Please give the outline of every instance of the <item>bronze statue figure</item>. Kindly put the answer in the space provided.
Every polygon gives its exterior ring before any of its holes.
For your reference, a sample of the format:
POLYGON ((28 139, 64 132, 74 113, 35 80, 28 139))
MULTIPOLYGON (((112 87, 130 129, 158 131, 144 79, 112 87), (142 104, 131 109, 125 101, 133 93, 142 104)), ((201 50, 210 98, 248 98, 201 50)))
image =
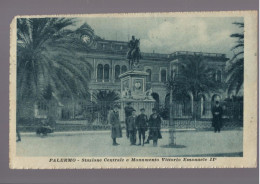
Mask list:
POLYGON ((140 39, 135 39, 135 36, 132 36, 132 38, 129 42, 128 45, 129 49, 127 53, 127 58, 129 61, 129 68, 132 69, 134 64, 139 64, 139 59, 141 59, 140 44, 140 39))

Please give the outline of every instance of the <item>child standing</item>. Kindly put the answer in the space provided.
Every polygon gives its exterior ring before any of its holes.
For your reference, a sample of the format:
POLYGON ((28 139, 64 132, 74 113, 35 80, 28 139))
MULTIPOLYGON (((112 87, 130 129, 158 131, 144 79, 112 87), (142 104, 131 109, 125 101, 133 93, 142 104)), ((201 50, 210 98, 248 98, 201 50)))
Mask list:
POLYGON ((145 116, 145 110, 143 107, 141 110, 140 108, 141 114, 137 116, 136 121, 136 125, 138 132, 139 140, 139 144, 137 145, 141 145, 141 137, 143 141, 142 140, 142 144, 144 147, 145 133, 147 130, 147 123, 148 119, 146 114, 145 116))

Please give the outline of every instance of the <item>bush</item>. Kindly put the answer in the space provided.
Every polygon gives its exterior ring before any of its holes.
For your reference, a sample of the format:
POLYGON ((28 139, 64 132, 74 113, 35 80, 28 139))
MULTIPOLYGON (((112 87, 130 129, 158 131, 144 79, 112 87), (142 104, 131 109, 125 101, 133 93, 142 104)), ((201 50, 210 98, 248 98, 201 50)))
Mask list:
POLYGON ((169 120, 169 108, 165 107, 161 107, 160 109, 159 107, 159 113, 161 117, 165 120, 169 120))

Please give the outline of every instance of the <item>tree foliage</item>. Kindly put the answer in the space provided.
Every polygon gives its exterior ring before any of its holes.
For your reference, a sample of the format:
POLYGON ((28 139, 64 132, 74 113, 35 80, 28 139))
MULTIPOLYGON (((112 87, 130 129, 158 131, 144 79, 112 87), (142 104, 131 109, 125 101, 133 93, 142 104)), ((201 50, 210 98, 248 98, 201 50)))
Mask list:
POLYGON ((113 90, 99 90, 93 97, 95 101, 94 101, 96 108, 97 112, 100 113, 101 117, 101 121, 104 123, 107 123, 107 119, 109 111, 117 102, 120 98, 120 96, 113 90))
POLYGON ((28 98, 32 99, 42 98, 46 88, 50 88, 55 94, 60 95, 65 93, 71 97, 76 96, 86 97, 88 93, 88 84, 90 77, 90 73, 91 67, 82 54, 90 48, 75 33, 81 31, 80 28, 73 31, 69 27, 73 26, 76 21, 74 19, 66 18, 17 18, 17 88, 18 100, 22 100, 28 98))
POLYGON ((94 94, 94 99, 95 99, 97 103, 103 102, 110 103, 114 102, 120 99, 119 95, 113 90, 99 90, 96 94, 95 96, 94 94))
POLYGON ((194 98, 194 100, 199 100, 199 96, 203 94, 207 94, 213 91, 217 91, 218 89, 222 87, 222 83, 214 80, 213 75, 213 70, 210 68, 208 66, 203 60, 201 56, 195 56, 191 57, 188 57, 183 60, 176 63, 175 64, 177 68, 178 66, 178 72, 173 79, 173 77, 168 77, 168 80, 166 84, 167 86, 168 92, 172 87, 173 91, 173 97, 177 99, 182 99, 186 97, 191 93, 194 98))
POLYGON ((43 98, 46 100, 51 100, 52 99, 52 95, 53 91, 51 85, 50 84, 48 85, 47 86, 44 90, 43 93, 43 98))
MULTIPOLYGON (((226 70, 228 75, 227 78, 228 89, 228 93, 230 93, 234 91, 237 95, 242 88, 243 90, 244 72, 244 32, 240 33, 235 33, 230 35, 230 37, 237 39, 236 44, 233 48, 230 49, 234 52, 234 55, 227 64, 226 70)), ((244 30, 244 23, 234 22, 233 24, 244 30)))

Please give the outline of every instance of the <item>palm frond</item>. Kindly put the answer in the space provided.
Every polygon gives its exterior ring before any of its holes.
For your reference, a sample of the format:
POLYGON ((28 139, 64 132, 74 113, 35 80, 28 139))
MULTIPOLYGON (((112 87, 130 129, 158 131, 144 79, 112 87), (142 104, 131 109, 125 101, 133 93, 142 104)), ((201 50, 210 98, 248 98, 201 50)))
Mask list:
MULTIPOLYGON (((236 94, 241 90, 243 89, 244 73, 244 33, 235 33, 229 36, 232 36, 230 37, 237 38, 237 44, 230 50, 238 49, 238 48, 242 50, 235 54, 234 55, 227 64, 226 69, 228 75, 226 79, 227 85, 228 94, 229 93, 235 92, 236 94)), ((236 22, 232 23, 234 24, 241 28, 244 28, 244 23, 236 22)))
POLYGON ((80 38, 75 39, 75 31, 69 30, 67 26, 72 26, 76 22, 74 19, 66 18, 22 18, 17 20, 17 89, 19 98, 30 97, 34 96, 36 99, 43 94, 43 90, 50 85, 53 91, 57 94, 67 93, 71 96, 84 95, 88 93, 88 83, 90 79, 89 74, 91 70, 91 66, 85 61, 84 57, 77 56, 77 52, 81 50, 85 52, 89 49, 82 41, 80 43, 80 38))
POLYGON ((202 57, 198 56, 194 56, 192 57, 188 57, 178 63, 174 64, 178 67, 179 74, 177 75, 176 75, 175 79, 169 78, 167 79, 169 79, 166 84, 168 90, 173 88, 173 85, 175 89, 174 94, 180 97, 182 96, 182 93, 185 97, 188 93, 192 93, 195 99, 198 98, 199 94, 206 93, 219 89, 219 86, 217 82, 212 80, 212 74, 213 70, 210 68, 208 66, 202 58, 202 57))
POLYGON ((240 28, 244 28, 244 23, 238 22, 233 22, 234 25, 238 25, 240 28))

